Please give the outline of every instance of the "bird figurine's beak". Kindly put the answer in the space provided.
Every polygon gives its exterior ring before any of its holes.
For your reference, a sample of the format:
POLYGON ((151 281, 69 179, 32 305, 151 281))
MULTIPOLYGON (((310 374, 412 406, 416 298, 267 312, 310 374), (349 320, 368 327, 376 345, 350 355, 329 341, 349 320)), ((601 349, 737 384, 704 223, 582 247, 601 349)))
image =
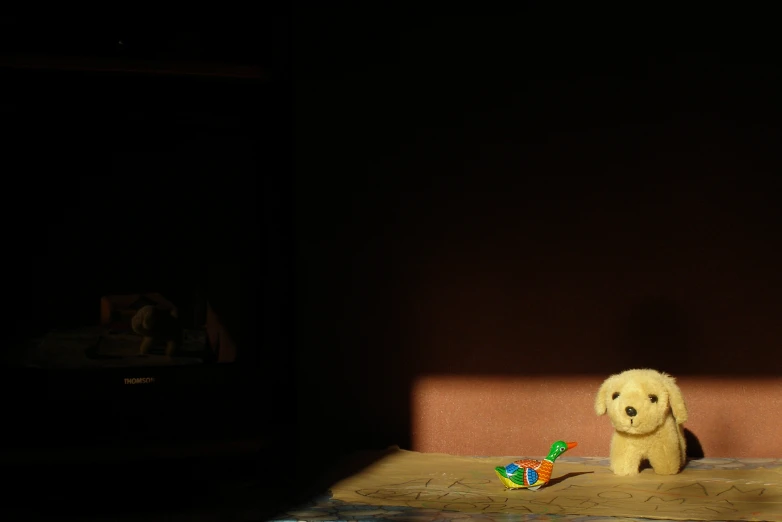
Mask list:
POLYGON ((568 451, 569 450, 572 449, 577 446, 578 443, 576 442, 568 442, 566 443, 568 451))

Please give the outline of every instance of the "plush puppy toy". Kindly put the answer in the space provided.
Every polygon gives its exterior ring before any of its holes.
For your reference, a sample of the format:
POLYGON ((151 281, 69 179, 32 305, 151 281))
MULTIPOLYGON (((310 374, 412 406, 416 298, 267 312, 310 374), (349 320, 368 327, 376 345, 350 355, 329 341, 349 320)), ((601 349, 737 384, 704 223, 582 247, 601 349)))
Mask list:
POLYGON ((165 354, 170 357, 176 354, 182 342, 183 330, 176 309, 166 310, 149 305, 141 308, 132 319, 131 323, 133 331, 143 336, 138 355, 144 356, 148 354, 151 347, 156 341, 166 344, 165 354))
POLYGON ((687 410, 680 389, 670 375, 649 369, 632 369, 609 377, 603 382, 596 396, 595 409, 598 415, 607 414, 614 428, 611 443, 610 453, 611 469, 617 475, 626 476, 638 474, 642 461, 646 459, 657 474, 669 475, 678 473, 686 461, 686 445, 682 425, 687 419, 687 410))

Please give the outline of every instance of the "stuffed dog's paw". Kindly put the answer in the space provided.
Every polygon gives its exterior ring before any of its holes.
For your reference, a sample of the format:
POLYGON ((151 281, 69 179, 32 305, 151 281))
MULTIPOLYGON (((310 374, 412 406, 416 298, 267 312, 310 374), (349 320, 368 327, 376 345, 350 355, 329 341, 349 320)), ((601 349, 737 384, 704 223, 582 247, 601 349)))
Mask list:
POLYGON ((639 466, 635 465, 629 465, 625 464, 623 465, 615 464, 617 465, 611 464, 610 468, 613 473, 618 476, 632 476, 640 474, 639 466))

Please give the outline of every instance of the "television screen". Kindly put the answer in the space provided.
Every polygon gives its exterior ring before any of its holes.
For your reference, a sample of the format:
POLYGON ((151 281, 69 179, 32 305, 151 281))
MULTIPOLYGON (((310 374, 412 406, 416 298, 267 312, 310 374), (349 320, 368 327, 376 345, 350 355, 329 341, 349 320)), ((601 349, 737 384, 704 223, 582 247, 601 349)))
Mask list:
MULTIPOLYGON (((236 362, 236 348, 223 332, 219 321, 203 299, 196 295, 181 302, 185 306, 177 306, 161 293, 151 293, 105 295, 100 298, 98 305, 89 307, 95 320, 76 321, 73 314, 61 313, 60 321, 50 319, 49 324, 41 323, 24 332, 17 332, 16 338, 6 342, 6 348, 2 353, 4 366, 47 369, 69 369, 155 367, 190 365, 217 362, 236 362)), ((48 302, 53 303, 59 300, 50 296, 48 302)), ((51 312, 56 315, 59 311, 55 309, 51 312)))
POLYGON ((258 152, 263 150, 258 85, 219 79, 140 77, 117 74, 0 70, 8 95, 0 111, 5 127, 14 130, 5 142, 3 163, 8 185, 2 215, 5 224, 7 297, 11 320, 3 333, 5 347, 0 353, 0 364, 5 367, 51 370, 180 366, 231 363, 238 357, 235 346, 243 325, 225 329, 225 306, 243 306, 255 289, 251 280, 260 268, 258 257, 259 236, 255 205, 258 152))

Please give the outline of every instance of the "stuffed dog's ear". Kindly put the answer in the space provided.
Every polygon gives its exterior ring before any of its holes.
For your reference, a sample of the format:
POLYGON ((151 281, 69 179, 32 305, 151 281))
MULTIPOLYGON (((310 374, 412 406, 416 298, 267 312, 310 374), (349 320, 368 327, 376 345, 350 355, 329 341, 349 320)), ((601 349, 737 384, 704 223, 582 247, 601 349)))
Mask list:
POLYGON ((604 415, 607 411, 606 400, 606 396, 608 392, 609 386, 614 376, 611 376, 604 381, 600 387, 597 393, 595 401, 595 410, 598 415, 604 415))
POLYGON ((662 378, 669 395, 669 402, 672 412, 677 424, 682 424, 688 420, 688 414, 684 400, 681 392, 673 377, 662 372, 662 378))

